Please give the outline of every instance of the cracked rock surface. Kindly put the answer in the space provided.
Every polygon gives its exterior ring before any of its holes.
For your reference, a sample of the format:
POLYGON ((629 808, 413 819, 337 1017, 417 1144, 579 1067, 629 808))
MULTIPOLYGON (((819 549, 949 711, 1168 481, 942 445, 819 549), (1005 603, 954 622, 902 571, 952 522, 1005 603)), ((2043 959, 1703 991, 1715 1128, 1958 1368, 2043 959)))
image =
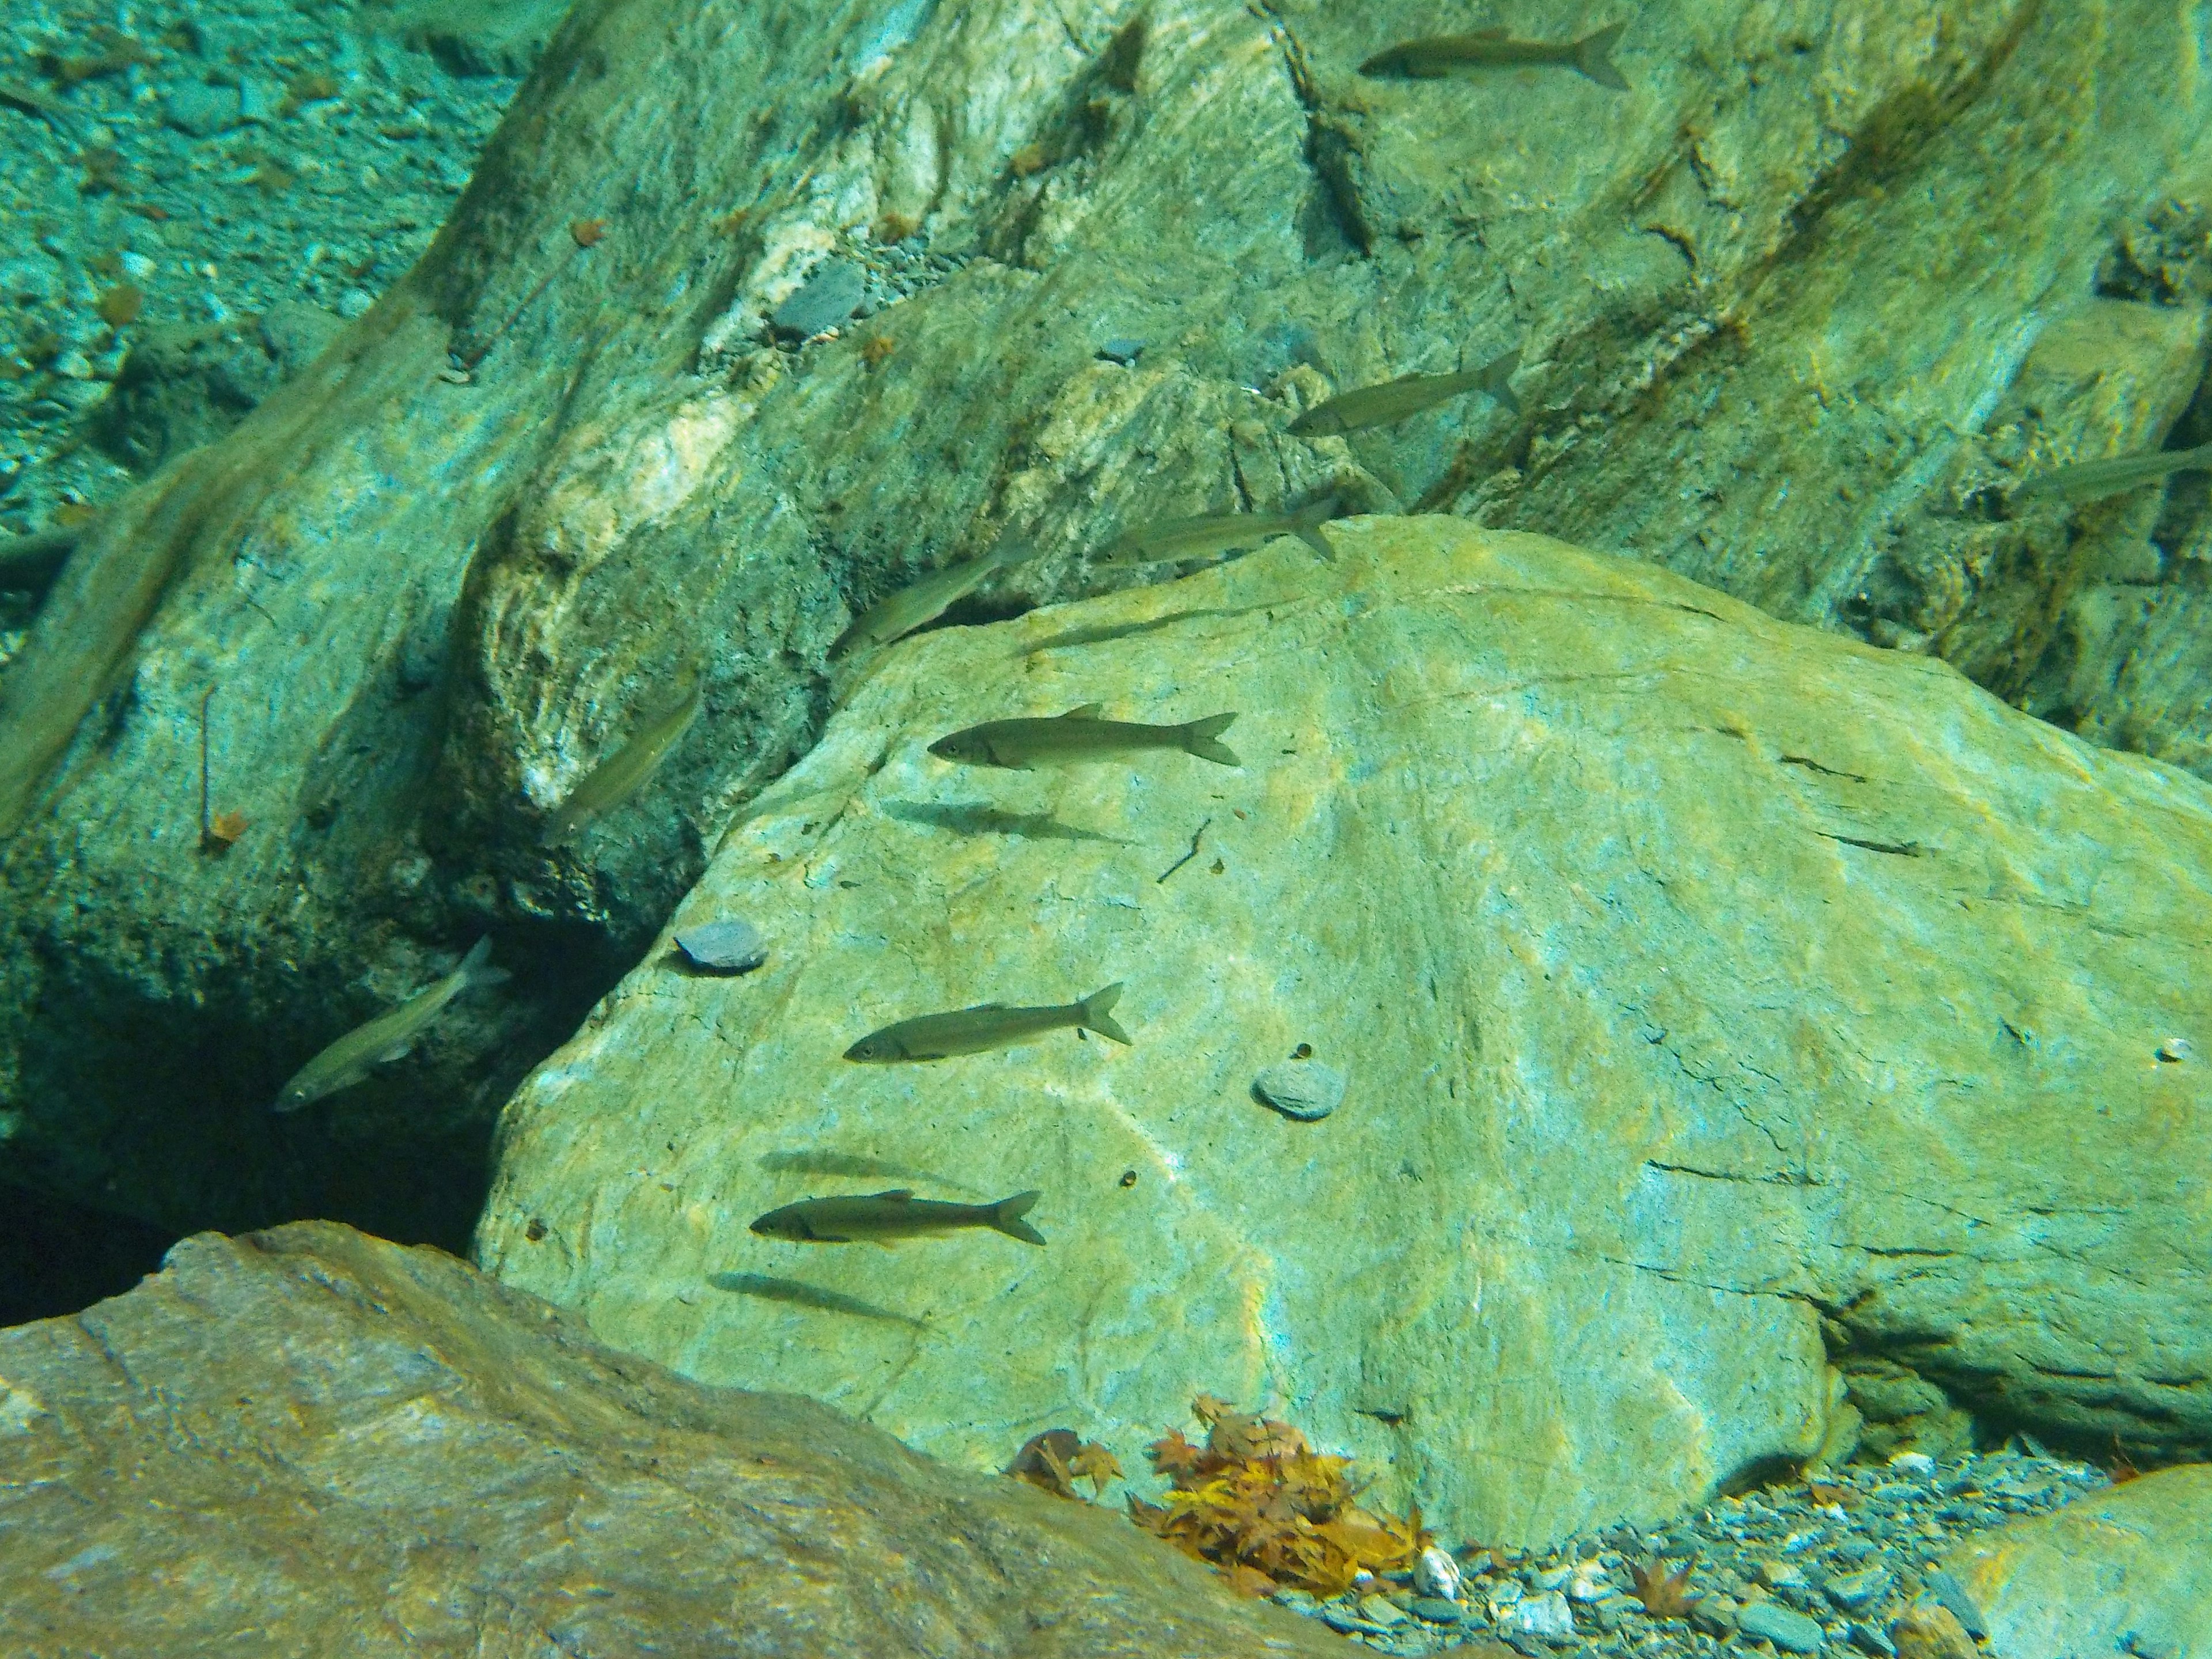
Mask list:
POLYGON ((708 1381, 807 1392, 971 1466, 1054 1425, 1108 1443, 1127 1469, 1195 1393, 1290 1401, 1316 1442, 1350 1450, 1449 1535, 1519 1544, 1671 1516, 1740 1474, 1851 1448, 1956 1449, 1972 1413, 2063 1438, 2180 1455, 2212 1439, 2203 1064, 2157 1055, 2210 1024, 2201 921, 2212 894, 2212 787, 2163 763, 2098 750, 2005 706, 1942 664, 1789 625, 1652 566, 1435 516, 1334 524, 1331 564, 1293 540, 1188 579, 903 641, 727 840, 672 923, 741 915, 769 941, 769 964, 740 980, 694 977, 658 949, 510 1103, 478 1259, 504 1279, 580 1311, 604 1338, 708 1381), (1096 702, 1121 720, 1183 722, 1234 709, 1235 769, 1187 756, 1034 773, 950 765, 926 746, 961 726, 1096 702), (1043 1249, 981 1231, 882 1251, 750 1235, 753 1218, 802 1197, 952 1180, 990 1199, 1035 1188, 1043 1249), (984 1002, 1062 1003, 1117 981, 1129 1047, 1060 1032, 1014 1048, 924 1064, 851 1065, 848 1045, 893 1019, 984 1002), (1359 1083, 1328 1119, 1292 1122, 1252 1097, 1256 1071, 1308 1048, 1359 1083), (789 1276, 875 1310, 866 1317, 718 1289, 729 1275, 789 1276), (934 1176, 833 1179, 793 1163, 826 1156, 934 1176))
POLYGON ((954 1473, 810 1401, 703 1388, 595 1344, 575 1321, 428 1248, 405 1249, 331 1224, 304 1224, 238 1239, 202 1235, 178 1246, 161 1275, 82 1314, 0 1332, 0 1644, 10 1655, 206 1651, 234 1656, 407 1654, 515 1659, 551 1652, 841 1659, 923 1652, 1041 1659, 1326 1656, 1341 1642, 1273 1606, 1231 1600, 1205 1569, 1125 1522, 1005 1479, 954 1473))

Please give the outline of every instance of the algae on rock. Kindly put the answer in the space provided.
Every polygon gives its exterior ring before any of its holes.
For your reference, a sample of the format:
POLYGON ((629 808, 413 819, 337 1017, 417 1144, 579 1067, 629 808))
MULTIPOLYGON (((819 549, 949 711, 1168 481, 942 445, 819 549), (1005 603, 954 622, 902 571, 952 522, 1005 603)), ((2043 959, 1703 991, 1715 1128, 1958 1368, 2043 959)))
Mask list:
POLYGON ((2212 1442, 2202 1066, 2157 1058, 2168 1036, 2212 1037, 2202 918, 2212 896, 2212 787, 2153 762, 2100 751, 2003 706, 1942 664, 1791 627, 1650 565, 1427 517, 1340 521, 1329 566, 1292 541, 1182 580, 910 639, 890 650, 808 756, 735 825, 674 921, 744 914, 778 942, 769 965, 738 981, 690 978, 649 958, 508 1104, 479 1260, 509 1281, 580 1310, 605 1339, 707 1380, 805 1391, 970 1464, 1055 1424, 1108 1443, 1125 1467, 1193 1394, 1290 1401, 1316 1442, 1355 1451, 1449 1534, 1511 1542, 1673 1513, 1741 1472, 1818 1452, 1838 1393, 1823 1347, 1894 1356, 1971 1407, 2051 1431, 2179 1450, 2212 1442), (772 1170, 795 1152, 844 1153, 943 1171, 990 1194, 1038 1187, 1042 1251, 987 1236, 883 1251, 753 1237, 752 1217, 804 1195, 870 1188, 772 1170), (945 764, 926 745, 956 727, 1096 702, 1130 720, 1238 714, 1239 771, 1186 757, 1027 773, 945 764), (1067 1036, 934 1065, 851 1066, 842 1050, 891 1017, 985 1001, 1058 1001, 1118 979, 1129 1048, 1067 1036), (1252 1099, 1252 1076, 1301 1048, 1358 1078, 1358 1097, 1319 1122, 1291 1122, 1252 1099), (926 1330, 717 1294, 714 1274, 789 1274, 925 1322, 926 1330))

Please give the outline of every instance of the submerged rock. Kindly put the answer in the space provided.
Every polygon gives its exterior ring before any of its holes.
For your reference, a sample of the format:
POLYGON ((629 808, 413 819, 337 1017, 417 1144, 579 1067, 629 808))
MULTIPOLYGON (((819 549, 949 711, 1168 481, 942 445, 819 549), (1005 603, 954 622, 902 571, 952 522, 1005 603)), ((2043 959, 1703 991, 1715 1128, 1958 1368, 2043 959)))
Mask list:
POLYGON ((757 928, 742 919, 715 919, 677 930, 673 936, 678 945, 694 963, 702 968, 741 974, 760 967, 767 958, 767 948, 757 928))
POLYGON ((874 1659, 889 1653, 1015 1654, 1048 1659, 1158 1659, 1159 1655, 1328 1656, 1337 1644, 1288 1613, 1231 1597, 1211 1573, 1109 1510, 934 1464, 877 1431, 798 1398, 705 1388, 599 1345, 579 1319, 495 1283, 437 1250, 403 1249, 331 1224, 304 1224, 241 1238, 203 1235, 175 1247, 162 1273, 82 1315, 0 1333, 0 1650, 10 1653, 201 1651, 237 1655, 362 1652, 362 1632, 403 1629, 408 1652, 746 1654, 766 1659, 874 1659))
POLYGON ((1954 1549, 1945 1564, 1987 1623, 1986 1649, 1995 1659, 2201 1659, 2212 1653, 2212 1465, 2170 1468, 2081 1498, 2048 1515, 2016 1521, 1954 1549))
POLYGON ((1315 1442, 1367 1459, 1387 1507, 1415 1500, 1443 1534, 1517 1543, 1672 1514, 1743 1469, 1814 1455, 1843 1401, 1826 1340, 1914 1372, 1929 1395, 2134 1446, 2212 1438, 2212 1350, 2188 1172, 2212 1158, 2188 1070, 2149 1058, 2157 1037, 2212 1023, 2197 956, 2212 897, 2212 787, 2157 763, 2098 750, 2005 707, 1942 665, 1787 625, 1650 566, 1434 517, 1340 521, 1330 566, 1291 541, 1180 581, 902 641, 723 845, 685 909, 756 917, 780 947, 744 999, 649 960, 509 1103, 479 1258, 506 1279, 589 1313, 605 1339, 714 1381, 796 1390, 854 1407, 934 1453, 992 1467, 1041 1423, 1076 1416, 1130 1468, 1194 1395, 1294 1396, 1315 1442), (750 1218, 817 1185, 759 1171, 773 1148, 825 1144, 864 1123, 872 1156, 951 1173, 995 1196, 1037 1188, 1042 1250, 986 1236, 873 1250, 747 1237, 750 1218), (1168 754, 1134 763, 957 775, 927 746, 950 730, 1097 702, 1114 718, 1162 722, 1237 711, 1240 769, 1168 754), (1060 1003, 1118 980, 1128 1047, 1059 1032, 996 1054, 862 1067, 839 1055, 891 1018, 987 1002, 1060 1003), (823 1328, 817 1314, 699 1292, 712 1272, 790 1273, 963 1334, 917 1352, 888 1324, 823 1328), (1332 1060, 1360 1079, 1360 1110, 1308 1127, 1254 1109, 1253 1076, 1324 1029, 1332 1060), (1110 840, 948 836, 890 809, 951 794, 1096 828, 1110 840), (1198 859, 1158 881, 1210 820, 1198 859))

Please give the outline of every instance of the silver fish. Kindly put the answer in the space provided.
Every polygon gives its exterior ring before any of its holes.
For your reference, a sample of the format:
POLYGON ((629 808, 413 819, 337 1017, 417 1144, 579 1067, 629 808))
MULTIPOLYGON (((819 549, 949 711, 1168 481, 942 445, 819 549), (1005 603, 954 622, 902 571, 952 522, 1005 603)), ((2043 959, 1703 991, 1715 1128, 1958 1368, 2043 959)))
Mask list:
POLYGON ((1041 1191, 1026 1191, 993 1203, 969 1204, 915 1199, 910 1190, 896 1189, 872 1194, 806 1200, 766 1212, 750 1224, 751 1233, 796 1242, 871 1242, 887 1244, 899 1238, 938 1236, 982 1226, 1041 1247, 1047 1240, 1023 1218, 1041 1197, 1041 1191))
POLYGON ((1069 1028, 1092 1031, 1127 1046, 1133 1040, 1109 1015, 1124 988, 1119 981, 1072 1005, 1020 1007, 994 1002, 901 1021, 866 1036, 844 1052, 847 1060, 872 1063, 929 1060, 1020 1045, 1051 1031, 1069 1028))
POLYGON ((1039 765, 1074 764, 1115 760, 1149 751, 1176 750, 1231 768, 1242 765, 1237 755, 1218 738, 1238 716, 1229 712, 1182 724, 1151 725, 1103 720, 1101 705, 1088 702, 1054 718, 1022 718, 988 722, 946 735, 928 745, 930 754, 961 763, 1029 770, 1039 765))
POLYGON ((1489 27, 1458 35, 1431 37, 1402 43, 1371 57, 1359 65, 1358 73, 1370 76, 1441 77, 1462 70, 1558 65, 1575 69, 1596 83, 1617 90, 1629 90, 1629 85, 1608 56, 1626 27, 1615 23, 1575 41, 1543 41, 1514 39, 1503 27, 1489 27))
POLYGON ((648 714, 628 741, 586 775, 548 819, 540 837, 548 848, 561 846, 589 823, 621 803, 643 785, 693 722, 700 708, 700 685, 696 672, 687 672, 679 679, 675 697, 658 712, 648 714))
POLYGON ((830 647, 828 655, 833 662, 857 651, 882 647, 933 620, 995 572, 1024 563, 1035 556, 1035 549, 1028 541, 1006 536, 988 553, 940 569, 890 595, 856 618, 830 647))
POLYGON ((2147 452, 2063 466, 2031 476, 2014 491, 2015 498, 2055 495, 2072 502, 2098 500, 2182 471, 2212 470, 2212 442, 2189 449, 2147 452))
POLYGON ((377 1064, 403 1057, 453 999, 471 988, 497 984, 510 977, 505 970, 489 965, 490 939, 480 938, 455 969, 396 1008, 374 1018, 331 1042, 297 1072, 282 1090, 271 1109, 278 1113, 294 1112, 323 1097, 353 1085, 366 1078, 377 1064))
POLYGON ((1517 346, 1476 368, 1440 375, 1412 374, 1340 394, 1304 412, 1287 428, 1290 434, 1304 437, 1338 435, 1357 430, 1397 422, 1443 402, 1473 391, 1481 391, 1516 415, 1522 407, 1510 381, 1521 365, 1522 348, 1517 346))
POLYGON ((1149 522, 1127 530, 1097 556, 1101 562, 1113 563, 1159 563, 1200 557, 1236 549, 1257 546, 1285 534, 1297 536, 1325 560, 1334 561, 1334 551, 1320 531, 1321 525, 1341 516, 1340 497, 1331 494, 1294 511, 1263 513, 1231 512, 1149 522))

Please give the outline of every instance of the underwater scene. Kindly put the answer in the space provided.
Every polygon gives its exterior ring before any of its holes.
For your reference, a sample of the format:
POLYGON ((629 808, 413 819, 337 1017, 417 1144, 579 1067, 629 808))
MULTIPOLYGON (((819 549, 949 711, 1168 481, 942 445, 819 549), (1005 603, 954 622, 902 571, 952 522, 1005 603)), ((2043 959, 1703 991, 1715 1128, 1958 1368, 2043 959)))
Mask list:
POLYGON ((1231 1659, 1369 1652, 1493 1659, 2212 1659, 2212 3, 2192 0, 0 0, 0 1659, 205 1655, 1231 1659))

